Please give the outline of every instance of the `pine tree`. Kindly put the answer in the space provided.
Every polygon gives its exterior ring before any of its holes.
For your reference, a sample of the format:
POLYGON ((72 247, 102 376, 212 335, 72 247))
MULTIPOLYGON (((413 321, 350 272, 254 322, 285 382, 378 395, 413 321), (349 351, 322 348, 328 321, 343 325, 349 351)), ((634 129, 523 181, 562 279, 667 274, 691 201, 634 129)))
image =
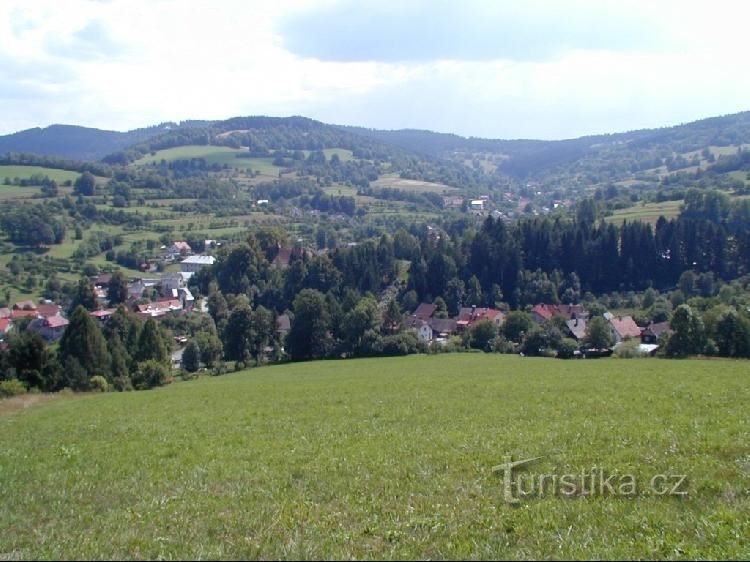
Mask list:
POLYGON ((164 364, 169 364, 169 349, 159 328, 156 322, 153 318, 149 318, 145 323, 138 339, 138 346, 136 356, 138 363, 151 360, 164 364))
POLYGON ((90 317, 85 307, 78 305, 70 317, 70 321, 60 341, 58 353, 60 362, 64 367, 63 377, 68 379, 69 386, 75 390, 86 390, 88 386, 88 380, 95 375, 101 375, 108 379, 111 378, 110 368, 111 362, 107 347, 100 328, 96 321, 90 317), (83 380, 81 373, 85 374, 85 380, 83 380), (75 366, 79 366, 80 372, 75 366))
POLYGON ((191 373, 195 372, 199 369, 200 357, 200 351, 198 346, 194 340, 189 341, 184 350, 182 356, 182 367, 187 371, 191 373))

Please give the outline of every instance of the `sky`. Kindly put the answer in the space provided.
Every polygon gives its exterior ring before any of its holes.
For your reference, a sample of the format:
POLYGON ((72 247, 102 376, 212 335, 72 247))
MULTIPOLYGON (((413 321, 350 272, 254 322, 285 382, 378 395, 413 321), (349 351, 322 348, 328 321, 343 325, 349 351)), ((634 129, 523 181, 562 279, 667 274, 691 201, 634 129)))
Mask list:
POLYGON ((123 131, 170 121, 226 118, 243 115, 304 116, 330 123, 385 129, 417 128, 476 137, 557 139, 672 125, 750 109, 750 75, 747 71, 746 29, 750 16, 750 2, 639 0, 373 0, 209 0, 1 0, 0 5, 0 134, 60 123, 123 131))

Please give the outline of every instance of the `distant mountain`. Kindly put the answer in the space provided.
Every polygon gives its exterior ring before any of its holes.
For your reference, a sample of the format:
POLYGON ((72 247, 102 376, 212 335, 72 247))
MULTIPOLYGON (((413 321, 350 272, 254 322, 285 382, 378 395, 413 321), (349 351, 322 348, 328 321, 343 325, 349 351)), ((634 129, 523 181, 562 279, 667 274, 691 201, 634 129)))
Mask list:
POLYGON ((106 155, 144 141, 171 129, 181 127, 173 123, 166 123, 161 125, 124 132, 110 131, 71 125, 54 125, 44 128, 35 128, 0 137, 0 153, 10 152, 34 154, 59 157, 76 160, 99 160, 106 155))
MULTIPOLYGON (((236 147, 245 146, 256 155, 268 155, 275 151, 312 150, 327 148, 349 148, 361 157, 369 159, 398 160, 402 171, 416 166, 403 161, 411 159, 451 162, 455 182, 463 181, 464 173, 457 170, 468 162, 487 161, 497 173, 521 179, 543 178, 563 181, 572 178, 590 183, 613 181, 665 166, 671 171, 687 168, 697 159, 694 153, 713 147, 739 147, 750 144, 750 111, 669 127, 591 136, 556 141, 483 139, 415 129, 383 130, 349 126, 330 125, 304 117, 237 117, 220 121, 184 121, 180 123, 166 123, 125 133, 66 125, 55 125, 42 129, 36 128, 0 137, 0 152, 31 153, 80 160, 102 160, 109 164, 125 164, 156 150, 178 146, 216 144, 236 147)), ((745 166, 743 162, 728 165, 745 166)))

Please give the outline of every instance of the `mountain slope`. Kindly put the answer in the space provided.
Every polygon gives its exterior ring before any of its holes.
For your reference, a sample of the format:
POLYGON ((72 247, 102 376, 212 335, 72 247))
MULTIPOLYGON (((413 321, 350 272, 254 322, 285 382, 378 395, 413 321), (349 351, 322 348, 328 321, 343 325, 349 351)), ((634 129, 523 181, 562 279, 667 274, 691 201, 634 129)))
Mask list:
POLYGON ((77 160, 98 160, 109 154, 153 137, 174 126, 174 124, 164 124, 156 126, 125 132, 110 131, 71 125, 54 125, 44 128, 35 128, 0 137, 0 153, 7 152, 20 152, 59 157, 77 160))

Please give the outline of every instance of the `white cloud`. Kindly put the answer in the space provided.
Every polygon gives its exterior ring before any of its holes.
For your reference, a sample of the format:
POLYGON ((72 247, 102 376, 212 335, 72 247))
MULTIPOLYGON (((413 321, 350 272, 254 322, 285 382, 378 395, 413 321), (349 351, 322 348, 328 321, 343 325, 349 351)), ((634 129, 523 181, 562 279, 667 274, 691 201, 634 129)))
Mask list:
MULTIPOLYGON (((0 4, 0 98, 4 108, 0 124, 0 133, 61 122, 123 130, 168 120, 225 118, 236 115, 304 115, 330 122, 389 128, 417 127, 476 136, 555 138, 662 125, 748 109, 750 80, 744 71, 743 27, 750 8, 724 3, 577 2, 563 5, 570 17, 564 17, 560 3, 535 2, 531 8, 547 7, 546 15, 535 20, 528 7, 517 9, 513 44, 495 45, 452 43, 455 52, 425 49, 412 62, 394 62, 392 53, 407 52, 418 34, 406 37, 395 22, 389 31, 393 45, 381 58, 370 48, 371 55, 313 58, 310 51, 289 52, 288 22, 321 21, 319 15, 352 12, 333 1, 291 0, 277 2, 140 0, 41 2, 6 0, 0 4), (512 56, 523 52, 540 27, 556 33, 534 57, 512 56), (618 29, 624 29, 625 39, 613 37, 618 29), (621 22, 624 6, 632 15, 621 22), (601 28, 578 31, 600 23, 601 28)), ((429 3, 433 10, 459 13, 466 22, 481 15, 483 6, 499 17, 499 3, 429 3)), ((398 13, 414 12, 411 3, 373 4, 362 7, 363 13, 399 8, 398 13)), ((372 30, 388 35, 390 19, 373 22, 372 30)), ((351 22, 333 19, 333 28, 346 29, 351 22)), ((313 40, 324 40, 311 25, 308 31, 313 40)), ((429 29, 421 28, 424 41, 429 40, 429 29)), ((446 22, 446 17, 433 17, 431 21, 446 22)), ((517 1, 503 6, 522 6, 517 1)))

